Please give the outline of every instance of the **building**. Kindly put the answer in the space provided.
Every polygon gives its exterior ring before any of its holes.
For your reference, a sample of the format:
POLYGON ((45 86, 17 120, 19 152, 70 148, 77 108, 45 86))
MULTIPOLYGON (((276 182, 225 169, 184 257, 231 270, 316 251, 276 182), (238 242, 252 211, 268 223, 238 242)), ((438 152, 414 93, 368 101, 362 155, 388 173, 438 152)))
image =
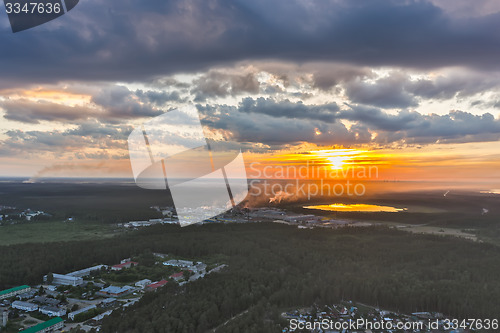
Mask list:
MULTIPOLYGON (((84 282, 82 277, 78 277, 74 276, 57 274, 52 274, 53 276, 52 284, 55 285, 67 285, 78 286, 83 284, 84 282)), ((48 277, 46 274, 44 277, 44 281, 47 281, 48 277)))
POLYGON ((89 311, 96 308, 96 305, 91 305, 86 307, 70 313, 68 315, 68 319, 74 320, 77 315, 88 312, 89 311))
POLYGON ((63 316, 66 314, 66 310, 65 309, 53 306, 43 306, 39 307, 39 312, 52 317, 57 317, 63 316))
POLYGON ((22 331, 20 332, 23 333, 45 333, 54 332, 63 328, 64 326, 64 322, 62 318, 58 317, 45 322, 36 325, 22 331))
POLYGON ((100 306, 104 308, 105 307, 110 307, 116 305, 118 299, 111 297, 103 300, 100 304, 100 306))
POLYGON ((21 285, 23 286, 20 286, 0 291, 0 300, 1 300, 13 297, 17 295, 25 293, 30 291, 31 289, 32 288, 26 285, 21 285))
POLYGON ((132 293, 135 289, 134 287, 128 286, 119 287, 113 286, 109 286, 109 287, 102 289, 98 292, 96 294, 106 297, 119 297, 132 293))
POLYGON ((33 301, 33 302, 44 305, 52 306, 56 306, 60 304, 60 301, 56 299, 42 296, 36 296, 33 301))
POLYGON ((169 277, 175 280, 176 281, 178 281, 184 278, 184 273, 182 272, 177 273, 173 274, 169 277))
POLYGON ((143 289, 148 285, 152 283, 152 281, 148 279, 145 279, 141 280, 135 283, 135 286, 140 288, 143 289))
POLYGON ((90 319, 96 322, 100 321, 101 320, 105 317, 111 314, 112 312, 112 310, 108 310, 110 311, 107 311, 92 318, 90 319))
POLYGON ((171 260, 163 262, 163 265, 167 266, 182 267, 190 267, 194 264, 193 263, 192 261, 181 260, 177 260, 173 259, 175 260, 171 260))
POLYGON ((33 298, 37 292, 37 290, 33 290, 33 289, 31 290, 17 295, 16 298, 20 300, 27 300, 33 298))
POLYGON ((163 279, 157 282, 147 285, 146 288, 149 291, 153 291, 165 285, 168 281, 163 279))
POLYGON ((68 276, 78 277, 82 277, 89 276, 92 272, 101 271, 102 269, 106 269, 109 267, 106 265, 98 265, 91 267, 76 271, 66 274, 68 276))
POLYGON ((139 264, 136 262, 130 261, 126 261, 128 262, 125 262, 112 266, 111 270, 117 271, 122 270, 124 268, 129 268, 133 266, 137 266, 139 264))
POLYGON ((129 228, 133 228, 144 227, 151 226, 152 224, 151 222, 145 221, 132 221, 127 223, 126 224, 125 222, 124 227, 129 228))
POLYGON ((203 263, 199 262, 194 266, 190 267, 190 271, 191 270, 194 272, 201 273, 206 271, 207 265, 203 263))
POLYGON ((14 301, 11 306, 12 306, 12 308, 18 309, 23 311, 32 312, 38 310, 38 305, 36 304, 31 303, 22 301, 14 301))

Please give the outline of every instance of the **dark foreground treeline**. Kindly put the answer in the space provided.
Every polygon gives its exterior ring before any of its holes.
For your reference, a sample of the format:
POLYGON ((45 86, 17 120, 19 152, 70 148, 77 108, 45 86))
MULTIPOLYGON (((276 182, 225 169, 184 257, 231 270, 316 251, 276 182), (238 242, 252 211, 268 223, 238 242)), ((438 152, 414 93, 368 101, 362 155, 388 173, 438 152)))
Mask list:
POLYGON ((436 311, 462 318, 495 318, 500 311, 500 249, 492 245, 476 243, 459 239, 413 234, 382 228, 349 228, 338 230, 302 230, 282 224, 258 224, 193 226, 185 228, 162 226, 145 229, 137 233, 108 240, 33 245, 27 244, 0 248, 0 284, 4 287, 26 283, 38 283, 46 272, 65 272, 99 263, 112 264, 125 257, 150 251, 175 254, 184 257, 198 259, 218 257, 230 266, 221 271, 179 288, 173 283, 155 293, 148 294, 139 302, 124 311, 116 311, 103 322, 102 332, 204 332, 234 318, 216 332, 276 332, 280 312, 289 307, 335 303, 342 299, 349 299, 403 312, 436 311))

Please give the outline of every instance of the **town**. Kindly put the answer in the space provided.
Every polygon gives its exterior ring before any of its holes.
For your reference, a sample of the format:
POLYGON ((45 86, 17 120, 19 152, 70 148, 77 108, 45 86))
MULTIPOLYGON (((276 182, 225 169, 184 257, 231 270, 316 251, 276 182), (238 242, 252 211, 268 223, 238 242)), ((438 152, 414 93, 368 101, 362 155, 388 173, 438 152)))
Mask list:
MULTIPOLYGON (((273 222, 294 225, 301 229, 318 227, 327 228, 336 228, 348 226, 369 226, 373 224, 354 220, 342 219, 335 219, 313 214, 298 214, 274 207, 248 208, 243 208, 235 207, 220 215, 206 219, 202 219, 196 224, 217 223, 240 223, 263 222, 273 222)), ((35 222, 50 219, 52 215, 42 211, 35 211, 30 209, 20 210, 15 207, 3 206, 0 205, 0 225, 9 223, 14 224, 21 222, 35 222)), ((159 224, 178 224, 178 220, 174 207, 168 206, 164 207, 152 206, 151 209, 157 212, 160 217, 143 220, 131 221, 117 224, 117 226, 128 230, 133 230, 159 224)), ((194 210, 189 218, 196 222, 198 217, 203 215, 203 209, 201 206, 198 211, 194 210)), ((64 222, 75 222, 75 217, 67 217, 64 222)))
POLYGON ((147 293, 154 292, 168 284, 174 283, 181 286, 223 269, 226 264, 214 264, 208 265, 202 262, 173 258, 166 254, 152 253, 134 258, 124 258, 121 262, 111 266, 102 264, 63 274, 49 272, 44 276, 42 284, 33 286, 23 285, 0 291, 1 331, 33 333, 38 332, 62 332, 77 328, 87 331, 99 331, 102 319, 111 314, 114 310, 131 306, 147 293))
MULTIPOLYGON (((371 226, 371 223, 345 219, 335 219, 313 214, 299 214, 287 211, 283 209, 272 207, 250 208, 243 208, 235 207, 220 215, 200 221, 196 224, 219 223, 241 223, 264 222, 271 222, 287 224, 296 226, 301 229, 318 227, 325 228, 336 228, 350 226, 354 226, 358 227, 365 226, 371 226)), ((119 224, 120 227, 134 229, 151 226, 157 224, 177 224, 177 217, 172 207, 150 207, 163 214, 163 218, 152 219, 141 221, 133 221, 119 224)), ((193 211, 192 219, 195 220, 197 215, 203 215, 199 212, 193 211)))
MULTIPOLYGON (((287 311, 282 313, 281 316, 287 323, 282 329, 282 333, 297 332, 334 333, 348 333, 363 332, 367 333, 378 332, 384 333, 401 332, 415 333, 426 332, 451 332, 455 333, 464 332, 474 332, 474 329, 466 329, 467 324, 461 325, 460 322, 445 316, 441 313, 431 312, 416 312, 409 314, 404 314, 393 311, 383 310, 376 307, 350 301, 343 301, 337 304, 320 306, 315 305, 311 307, 287 311)), ((491 329, 498 329, 498 321, 491 321, 489 324, 491 329)))

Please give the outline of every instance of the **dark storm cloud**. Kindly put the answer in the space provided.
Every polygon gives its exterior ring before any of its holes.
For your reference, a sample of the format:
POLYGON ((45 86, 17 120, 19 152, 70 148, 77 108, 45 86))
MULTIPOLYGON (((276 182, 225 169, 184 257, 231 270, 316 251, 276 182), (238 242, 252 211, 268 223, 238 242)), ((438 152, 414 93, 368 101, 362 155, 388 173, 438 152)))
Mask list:
MULTIPOLYGON (((345 94, 352 102, 384 108, 407 108, 419 106, 419 100, 441 100, 457 98, 464 98, 489 91, 498 90, 500 86, 500 79, 498 76, 480 72, 473 72, 461 69, 458 69, 454 71, 424 78, 411 79, 410 75, 399 71, 393 71, 384 76, 375 79, 373 74, 370 81, 356 78, 340 86, 345 89, 345 94)), ((476 101, 475 105, 481 104, 481 101, 476 101)))
MULTIPOLYGON (((305 2, 301 1, 238 1, 230 2, 222 0, 156 1, 140 2, 129 0, 118 1, 90 0, 82 2, 67 15, 37 28, 14 34, 5 27, 0 38, 2 46, 0 76, 3 80, 52 81, 63 79, 112 80, 138 80, 168 73, 203 69, 213 65, 247 59, 272 59, 296 61, 335 61, 378 66, 434 67, 456 65, 499 69, 500 52, 500 13, 469 18, 455 17, 427 1, 374 0, 305 2)), ((316 81, 319 87, 328 87, 336 82, 318 77, 316 81)))
POLYGON ((147 90, 145 91, 141 90, 131 91, 127 87, 118 85, 104 86, 91 96, 91 103, 85 103, 84 105, 70 106, 63 104, 42 100, 34 100, 22 98, 8 98, 0 102, 0 108, 6 112, 3 118, 26 123, 37 124, 41 121, 51 121, 80 123, 84 120, 91 119, 98 119, 102 121, 114 123, 136 118, 151 117, 158 116, 166 111, 168 107, 162 107, 171 102, 179 102, 186 101, 175 91, 171 92, 147 90))
POLYGON ((77 128, 68 130, 65 133, 65 135, 75 136, 90 137, 98 139, 101 138, 111 138, 115 140, 126 140, 133 129, 133 127, 129 125, 114 125, 106 124, 106 125, 94 120, 95 121, 87 121, 79 125, 77 128))
POLYGON ((427 99, 448 99, 456 96, 461 97, 466 97, 486 91, 500 86, 500 78, 496 75, 477 73, 464 72, 456 71, 455 73, 439 76, 432 79, 421 79, 414 81, 408 81, 403 84, 406 91, 417 96, 427 99))
POLYGON ((190 92, 195 95, 195 101, 204 101, 208 98, 215 97, 225 97, 229 95, 236 95, 242 93, 250 93, 255 94, 259 92, 260 85, 257 79, 253 73, 243 74, 245 75, 228 74, 212 71, 193 81, 194 87, 190 92))
POLYGON ((153 117, 162 114, 162 110, 156 108, 149 104, 142 103, 137 99, 135 94, 126 87, 117 85, 112 86, 101 89, 98 94, 97 94, 92 97, 92 102, 102 107, 106 110, 106 114, 103 115, 103 118, 108 118, 125 119, 145 117, 153 117))
POLYGON ((333 87, 341 83, 347 83, 357 78, 360 79, 368 77, 372 75, 372 74, 368 69, 360 67, 349 66, 344 64, 322 64, 314 66, 311 69, 313 73, 313 87, 323 90, 328 90, 333 87), (320 68, 313 68, 318 67, 320 68))
POLYGON ((260 97, 256 99, 248 97, 242 100, 238 107, 238 111, 245 113, 255 113, 266 114, 275 117, 282 117, 299 119, 320 120, 327 122, 335 122, 335 112, 339 110, 338 105, 334 102, 329 104, 319 105, 307 105, 300 101, 295 103, 288 100, 285 100, 278 102, 271 98, 264 98, 260 97))
POLYGON ((355 132, 349 130, 341 123, 328 123, 315 119, 304 121, 303 117, 295 117, 293 116, 285 117, 275 114, 271 114, 261 113, 255 116, 249 117, 247 113, 239 111, 237 107, 224 105, 210 106, 203 106, 197 105, 198 109, 202 115, 201 120, 202 124, 211 128, 223 131, 227 139, 243 142, 261 143, 267 145, 286 145, 304 142, 308 142, 320 144, 330 144, 333 142, 340 144, 350 144, 357 141, 355 132))
POLYGON ((0 140, 0 150, 5 150, 10 155, 29 154, 41 152, 63 153, 69 151, 86 149, 90 148, 111 149, 115 148, 120 149, 127 149, 126 139, 132 130, 131 126, 102 124, 95 121, 90 121, 80 125, 76 128, 63 131, 56 130, 52 131, 33 131, 11 130, 4 134, 8 137, 4 140, 0 140))
POLYGON ((186 100, 181 97, 178 91, 174 91, 169 93, 164 91, 154 91, 150 90, 148 91, 144 91, 139 89, 135 91, 135 95, 141 99, 145 100, 157 106, 161 106, 166 104, 168 102, 182 102, 186 100))
POLYGON ((388 114, 376 108, 371 108, 360 106, 351 106, 351 110, 341 112, 338 117, 350 121, 354 121, 367 127, 372 131, 379 134, 374 141, 381 144, 387 144, 400 141, 407 143, 418 143, 422 144, 435 143, 451 143, 481 141, 496 141, 500 139, 500 119, 495 119, 493 115, 488 113, 481 115, 475 115, 471 113, 457 110, 450 111, 448 114, 442 115, 433 114, 429 115, 423 115, 414 111, 401 111, 396 114, 388 114))
POLYGON ((346 85, 346 93, 352 102, 377 106, 384 108, 404 108, 417 106, 418 103, 414 96, 404 90, 404 84, 408 79, 405 75, 401 74, 381 78, 373 83, 369 83, 358 80, 351 82, 346 85))
POLYGON ((358 122, 365 125, 374 130, 390 131, 395 132, 421 125, 425 118, 420 113, 413 111, 401 111, 396 114, 398 115, 391 115, 384 112, 378 108, 369 107, 357 105, 349 105, 350 110, 344 110, 336 116, 341 119, 358 122))
POLYGON ((259 111, 259 101, 244 98, 238 107, 225 105, 214 105, 196 106, 202 115, 201 119, 203 124, 213 129, 220 130, 233 140, 247 142, 256 142, 264 144, 282 144, 302 142, 331 145, 342 144, 348 145, 373 142, 382 145, 396 143, 426 144, 439 142, 444 143, 476 141, 490 141, 500 139, 500 120, 488 113, 478 115, 456 110, 444 115, 424 115, 418 112, 404 110, 394 114, 387 113, 378 108, 356 105, 347 105, 349 109, 339 110, 328 105, 307 106, 301 103, 292 103, 287 100, 278 102, 271 99, 262 99, 259 111), (346 120, 353 124, 349 129, 341 121, 346 120), (320 115, 309 110, 324 110, 320 115), (323 119, 328 115, 328 122, 323 119), (249 112, 255 115, 249 117, 249 112))
POLYGON ((50 121, 72 121, 79 120, 98 115, 97 111, 90 108, 78 106, 70 106, 44 101, 33 101, 25 99, 18 99, 12 100, 8 99, 0 102, 0 108, 4 110, 5 112, 4 118, 26 123, 38 124, 41 120, 50 121))

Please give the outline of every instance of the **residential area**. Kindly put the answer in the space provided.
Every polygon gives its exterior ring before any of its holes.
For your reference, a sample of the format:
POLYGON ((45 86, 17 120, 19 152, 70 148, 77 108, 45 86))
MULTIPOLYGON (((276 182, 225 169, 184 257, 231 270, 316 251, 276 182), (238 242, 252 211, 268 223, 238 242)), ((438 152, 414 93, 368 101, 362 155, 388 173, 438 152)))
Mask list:
POLYGON ((165 254, 152 253, 142 255, 135 258, 125 258, 114 265, 110 266, 102 264, 63 274, 50 272, 43 277, 43 283, 35 286, 21 285, 0 291, 1 332, 67 332, 73 328, 77 327, 86 331, 99 331, 102 319, 117 309, 130 306, 139 300, 144 294, 154 292, 168 284, 174 284, 182 285, 204 277, 225 267, 222 263, 208 265, 204 262, 173 258, 165 254))
POLYGON ((378 332, 382 333, 403 332, 413 333, 434 332, 448 332, 452 333, 469 332, 474 332, 474 330, 468 330, 458 327, 454 329, 450 328, 453 318, 445 317, 442 313, 430 312, 416 312, 409 314, 404 314, 393 311, 383 310, 376 307, 350 301, 343 301, 337 304, 327 305, 320 307, 315 305, 308 308, 296 309, 281 313, 281 317, 288 323, 282 329, 282 333, 297 332, 334 333, 353 333, 362 332, 367 333, 378 332))

